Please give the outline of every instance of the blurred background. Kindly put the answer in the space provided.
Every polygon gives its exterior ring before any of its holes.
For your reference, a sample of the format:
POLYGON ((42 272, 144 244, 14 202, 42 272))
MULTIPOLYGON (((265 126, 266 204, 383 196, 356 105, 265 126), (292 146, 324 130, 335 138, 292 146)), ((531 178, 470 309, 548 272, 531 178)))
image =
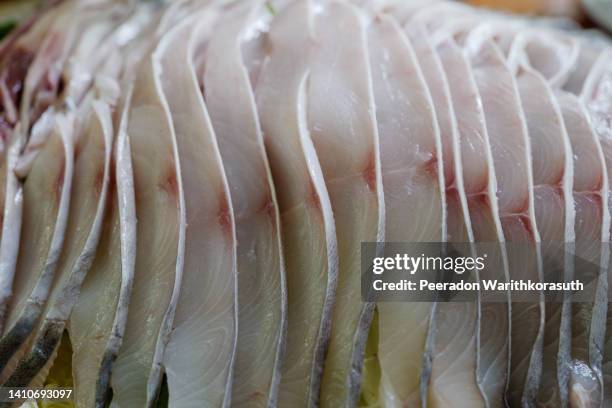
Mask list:
POLYGON ((576 23, 585 28, 598 28, 612 34, 612 0, 467 0, 466 2, 475 6, 479 6, 528 15, 554 17, 559 18, 568 19, 576 23))
MULTIPOLYGON (((474 6, 485 7, 510 12, 534 16, 543 16, 567 19, 585 28, 598 28, 612 34, 612 0, 462 0, 474 6)), ((3 26, 11 25, 21 20, 42 4, 58 0, 0 0, 0 39, 2 36, 3 26)))

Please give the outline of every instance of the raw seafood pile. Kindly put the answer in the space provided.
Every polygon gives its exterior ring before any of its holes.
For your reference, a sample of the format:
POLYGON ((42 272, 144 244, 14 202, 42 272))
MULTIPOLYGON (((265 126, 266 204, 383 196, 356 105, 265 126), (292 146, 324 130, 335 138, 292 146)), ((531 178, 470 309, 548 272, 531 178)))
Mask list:
POLYGON ((63 0, 40 11, 0 42, 0 334, 0 384, 4 387, 43 387, 65 332, 70 338, 75 407, 253 407, 504 407, 612 407, 612 312, 607 306, 612 168, 612 49, 605 39, 542 22, 477 10, 453 2, 316 0, 127 2, 63 0), (547 259, 564 253, 563 245, 572 244, 581 257, 599 265, 590 302, 478 302, 446 303, 361 301, 361 242, 519 242, 527 253, 504 252, 495 261, 500 272, 527 269, 543 272, 547 259))

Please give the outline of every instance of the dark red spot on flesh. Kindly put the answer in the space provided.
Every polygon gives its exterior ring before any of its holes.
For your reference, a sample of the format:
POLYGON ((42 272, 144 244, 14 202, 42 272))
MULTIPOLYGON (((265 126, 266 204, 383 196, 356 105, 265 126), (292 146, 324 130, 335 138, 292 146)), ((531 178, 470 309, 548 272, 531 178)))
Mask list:
POLYGON ((276 215, 275 206, 274 207, 274 202, 270 193, 268 192, 265 197, 260 208, 260 211, 265 214, 269 219, 274 220, 276 215))
POLYGON ((423 169, 425 173, 433 177, 438 177, 439 170, 437 157, 435 154, 431 154, 433 155, 423 164, 423 169))
POLYGON ((17 105, 19 102, 26 74, 34 58, 34 54, 29 50, 22 48, 16 48, 7 58, 8 62, 2 74, 2 78, 6 85, 13 102, 17 105))
POLYGON ((102 190, 104 183, 104 166, 100 166, 97 170, 93 182, 93 187, 96 197, 99 197, 102 191, 102 190))
MULTIPOLYGON (((222 193, 219 197, 219 203, 217 217, 218 222, 226 236, 231 236, 232 232, 232 227, 230 209, 229 202, 226 194, 222 193)), ((223 191, 223 188, 218 190, 223 191)))
POLYGON ((373 150, 369 155, 365 166, 363 172, 363 176, 366 181, 368 186, 371 191, 376 191, 377 183, 376 160, 376 156, 373 150))
POLYGON ((179 194, 178 182, 175 168, 172 166, 169 170, 166 176, 163 181, 162 185, 162 189, 165 191, 178 202, 178 192, 179 194))

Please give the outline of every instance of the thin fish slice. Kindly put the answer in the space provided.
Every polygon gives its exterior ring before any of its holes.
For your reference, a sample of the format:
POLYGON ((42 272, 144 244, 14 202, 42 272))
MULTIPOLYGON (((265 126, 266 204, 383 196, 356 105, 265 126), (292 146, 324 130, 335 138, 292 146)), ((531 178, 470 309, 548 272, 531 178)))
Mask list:
POLYGON ((113 391, 113 403, 121 407, 136 406, 150 406, 155 400, 161 380, 161 359, 172 320, 172 313, 179 288, 183 257, 185 224, 179 164, 175 146, 174 133, 163 100, 155 63, 152 55, 146 55, 136 77, 128 114, 127 133, 131 150, 134 179, 137 225, 137 252, 128 313, 123 340, 112 369, 111 384, 113 391))
MULTIPOLYGON (((435 346, 432 357, 432 371, 428 399, 433 406, 452 406, 458 403, 470 407, 484 406, 485 402, 477 380, 480 323, 479 318, 480 306, 478 299, 476 303, 461 303, 439 304, 436 317, 435 346)), ((448 81, 439 56, 434 50, 422 25, 417 21, 411 21, 406 27, 432 98, 437 121, 439 126, 442 146, 447 212, 447 238, 449 242, 474 242, 474 238, 464 184, 461 151, 457 121, 452 102, 448 81)))
MULTIPOLYGON (((526 124, 514 78, 506 65, 502 55, 492 42, 482 39, 482 33, 475 29, 466 41, 485 116, 497 178, 497 191, 500 216, 506 242, 517 244, 509 254, 509 266, 514 279, 530 279, 534 281, 543 281, 540 249, 540 240, 535 220, 530 146, 526 124)), ((512 304, 512 334, 511 373, 508 394, 509 404, 534 404, 540 382, 544 321, 545 314, 543 294, 539 293, 539 301, 512 304)))
MULTIPOLYGON (((450 39, 441 39, 436 48, 449 84, 460 142, 463 181, 475 242, 499 242, 499 256, 495 258, 491 257, 488 262, 491 271, 484 274, 483 278, 496 279, 503 281, 508 280, 508 263, 504 243, 504 236, 500 220, 496 192, 496 179, 488 133, 472 70, 469 62, 456 43, 450 39)), ((504 406, 504 392, 507 381, 508 361, 510 357, 509 328, 510 305, 506 303, 482 303, 480 314, 480 341, 478 345, 478 363, 476 376, 479 387, 487 406, 496 407, 504 406)))
MULTIPOLYGON (((544 244, 542 248, 543 265, 546 281, 557 281, 561 278, 570 279, 573 274, 572 256, 566 245, 574 241, 574 226, 575 210, 573 204, 573 163, 571 146, 558 103, 548 81, 531 63, 531 59, 525 53, 525 44, 519 35, 513 44, 508 64, 516 66, 517 84, 528 129, 532 156, 534 184, 534 204, 536 220, 541 239, 544 244), (556 275, 560 269, 564 271, 563 277, 556 275)), ((557 369, 559 355, 569 355, 571 340, 568 329, 570 305, 567 298, 561 304, 558 299, 546 303, 546 319, 543 358, 542 382, 538 398, 538 404, 550 407, 567 406, 567 394, 561 374, 557 369)))
MULTIPOLYGON (((381 168, 385 197, 385 240, 389 242, 443 242, 446 238, 446 222, 441 143, 432 100, 412 48, 406 36, 392 19, 381 15, 375 17, 368 29, 368 46, 371 68, 378 132, 380 139, 381 168), (420 214, 417 220, 409 214, 420 214)), ((424 355, 429 353, 428 336, 432 318, 432 304, 427 302, 411 303, 390 303, 380 302, 378 306, 379 332, 378 356, 381 372, 380 398, 385 406, 397 406, 425 404, 429 372, 424 355)))
MULTIPOLYGON (((288 328, 285 358, 283 364, 278 404, 282 407, 318 405, 324 362, 331 329, 331 316, 338 272, 336 233, 330 200, 319 161, 308 130, 306 96, 307 74, 309 50, 313 36, 311 23, 312 9, 310 2, 294 2, 278 14, 271 24, 265 43, 271 44, 271 51, 256 78, 256 98, 266 150, 269 159, 281 217, 287 276, 288 302, 288 328), (304 50, 298 56, 293 52, 297 49, 304 50)), ((257 36, 252 35, 249 46, 250 52, 244 51, 245 56, 252 55, 249 62, 253 73, 257 59, 253 51, 256 44, 262 44, 257 36)))
POLYGON ((11 296, 21 238, 23 206, 23 185, 14 171, 26 142, 27 128, 22 124, 16 124, 20 118, 17 102, 22 95, 29 69, 36 55, 36 51, 51 25, 58 10, 54 10, 36 22, 33 28, 15 42, 5 56, 0 88, 3 92, 2 98, 5 114, 2 122, 8 122, 9 127, 3 131, 3 135, 5 147, 6 179, 4 187, 5 204, 3 210, 3 217, 2 234, 0 245, 0 330, 6 330, 6 314, 9 300, 11 296))
POLYGON ((286 318, 287 298, 278 206, 260 129, 253 93, 246 68, 242 60, 241 45, 245 32, 263 9, 261 2, 253 5, 238 7, 219 21, 217 29, 211 39, 207 50, 204 80, 206 102, 217 139, 230 190, 235 215, 237 243, 238 299, 238 338, 232 396, 232 406, 275 406, 277 402, 286 331, 286 318), (231 82, 235 85, 229 88, 225 85, 231 82))
POLYGON ((169 407, 229 406, 230 402, 236 350, 238 322, 235 218, 227 182, 214 132, 197 80, 194 63, 195 53, 208 39, 217 16, 216 9, 207 9, 193 20, 183 23, 162 39, 153 57, 159 64, 160 82, 176 134, 176 143, 184 192, 187 229, 185 239, 185 264, 175 318, 163 361, 168 381, 169 407))
POLYGON ((70 114, 49 114, 50 128, 32 131, 37 135, 33 140, 37 143, 27 146, 32 150, 36 149, 38 153, 32 163, 23 187, 23 208, 24 222, 12 296, 7 317, 7 324, 0 342, 0 382, 4 382, 11 368, 6 365, 36 326, 48 297, 63 245, 69 213, 71 189, 73 178, 73 120, 70 114))
MULTIPOLYGON (((608 234, 610 226, 609 214, 605 201, 608 189, 604 158, 599 141, 590 124, 585 108, 577 97, 564 91, 558 91, 557 95, 572 147, 574 162, 574 205, 576 210, 575 227, 576 245, 575 252, 578 261, 584 259, 592 265, 601 265, 603 253, 601 249, 602 234, 608 234)), ((598 347, 596 341, 601 324, 597 319, 598 308, 597 293, 601 287, 599 280, 602 276, 598 267, 581 270, 577 263, 575 273, 581 273, 580 279, 585 280, 585 293, 593 298, 590 302, 572 303, 572 328, 571 361, 561 361, 561 370, 567 383, 569 404, 579 406, 599 405, 602 391, 600 383, 601 379, 598 364, 600 364, 598 347), (600 275, 596 279, 586 273, 600 275)))
POLYGON ((602 51, 601 47, 594 44, 591 44, 585 41, 582 41, 579 46, 579 53, 574 67, 572 72, 569 76, 567 80, 563 85, 563 90, 578 95, 582 94, 584 84, 595 63, 598 59, 602 51))
POLYGON ((24 357, 3 386, 11 387, 42 386, 56 350, 59 344, 72 308, 77 301, 82 282, 90 268, 96 252, 102 229, 110 176, 110 161, 112 145, 112 135, 111 112, 108 105, 99 101, 95 101, 89 125, 76 142, 74 172, 79 175, 74 180, 70 207, 71 211, 67 228, 64 249, 59 262, 51 293, 45 307, 42 320, 30 337, 28 344, 32 342, 32 347, 24 357))
MULTIPOLYGON (((80 268, 81 272, 76 272, 78 282, 71 283, 71 289, 72 293, 70 299, 65 300, 69 302, 68 311, 63 312, 65 317, 61 318, 57 316, 53 317, 54 322, 62 326, 61 330, 57 328, 57 333, 54 333, 55 339, 51 339, 49 345, 45 346, 46 352, 41 352, 36 355, 37 362, 30 360, 24 363, 20 374, 14 374, 22 378, 18 381, 31 381, 25 377, 36 375, 36 370, 41 369, 47 359, 51 358, 56 345, 61 338, 61 333, 63 329, 63 323, 68 317, 69 311, 76 300, 81 282, 91 263, 91 259, 95 253, 99 234, 99 230, 92 235, 86 250, 83 246, 83 243, 78 241, 78 238, 74 238, 75 240, 67 242, 58 266, 59 271, 56 273, 52 283, 53 296, 60 296, 60 286, 64 284, 72 266, 75 257, 79 256, 83 259, 87 259, 88 266, 79 261, 76 268, 80 268), (70 255, 66 252, 71 251, 75 251, 70 255), (80 256, 81 249, 85 252, 80 256), (24 370, 28 370, 29 374, 26 374, 24 370)), ((88 91, 93 79, 85 80, 93 77, 93 66, 90 66, 90 70, 81 71, 76 77, 67 72, 64 73, 65 79, 68 83, 67 88, 75 90, 73 92, 67 91, 60 97, 73 103, 79 103, 84 96, 78 94, 88 91), (75 82, 80 85, 75 87, 78 91, 74 89, 75 82)), ((92 113, 91 102, 96 91, 95 89, 89 91, 89 100, 85 103, 80 104, 71 108, 72 112, 75 117, 73 133, 76 140, 81 141, 80 146, 83 146, 83 133, 92 129, 85 129, 86 124, 81 122, 90 121, 89 117, 94 116, 93 121, 100 116, 99 113, 92 113)), ((91 200, 97 200, 100 196, 101 188, 109 183, 104 178, 104 153, 100 155, 102 169, 98 170, 94 161, 88 164, 92 165, 94 173, 100 173, 96 182, 100 190, 92 189, 92 194, 82 192, 84 187, 77 194, 78 200, 73 199, 77 204, 75 216, 81 216, 79 204, 85 204, 86 200, 80 198, 81 194, 91 200)), ((29 166, 31 162, 38 153, 38 149, 37 144, 41 143, 39 134, 34 134, 22 157, 18 166, 29 166)), ((84 35, 81 41, 78 45, 81 50, 80 54, 72 55, 70 64, 73 68, 86 59, 87 59, 87 51, 91 52, 93 48, 87 47, 87 43, 92 42, 92 36, 84 35)), ((27 341, 23 343, 20 350, 14 356, 10 364, 12 370, 20 359, 26 354, 36 337, 37 333, 33 332, 27 341)), ((107 21, 106 24, 101 24, 103 29, 99 30, 95 25, 88 31, 85 34, 91 33, 91 31, 101 31, 98 35, 105 36, 109 34, 109 30, 106 26, 113 25, 107 21)), ((80 233, 85 240, 92 226, 88 224, 85 226, 80 224, 78 228, 84 228, 80 233)), ((49 311, 51 307, 54 307, 51 300, 46 305, 43 316, 49 311)), ((67 239, 72 239, 76 232, 67 230, 67 239)), ((96 75, 100 78, 108 73, 99 70, 96 75)), ((111 121, 110 112, 103 114, 107 117, 103 121, 111 121)), ((81 220, 81 222, 89 223, 94 218, 93 215, 91 219, 81 220)), ((80 152, 81 148, 76 145, 75 152, 80 152)), ((86 172, 76 169, 78 175, 86 172)), ((68 219, 74 224, 74 215, 68 219)), ((81 179, 86 183, 90 180, 85 177, 81 179)), ((105 77, 107 81, 113 82, 111 78, 105 77)), ((103 55, 107 54, 101 50, 97 50, 103 55)), ((67 228, 76 228, 73 224, 67 228)), ((108 132, 112 133, 112 129, 107 129, 108 132)), ((104 136, 102 136, 102 143, 104 143, 104 136)), ((71 208, 76 204, 72 203, 71 208)), ((99 106, 103 102, 98 102, 99 106)), ((102 108, 98 108, 108 110, 108 108, 102 108)), ((103 19, 104 15, 99 18, 103 19)), ((95 41, 96 36, 93 36, 95 41)), ((103 198, 105 201, 105 194, 103 198)))
POLYGON ((127 319, 137 251, 137 234, 135 192, 130 141, 127 134, 128 118, 132 89, 128 89, 120 119, 113 153, 114 163, 103 227, 97 252, 91 268, 82 286, 80 295, 72 313, 67 327, 73 350, 72 362, 75 393, 74 398, 76 406, 103 408, 107 405, 108 393, 112 365, 115 360, 123 339, 127 319))
MULTIPOLYGON (((611 101, 612 93, 611 87, 612 81, 612 70, 608 67, 612 59, 612 53, 608 50, 601 52, 586 79, 581 98, 585 104, 594 130, 600 141, 607 169, 608 183, 612 180, 612 128, 610 120, 612 116, 612 105, 611 101)), ((604 347, 603 365, 602 369, 604 394, 604 405, 612 403, 612 379, 612 336, 610 332, 612 325, 612 310, 607 311, 606 333, 604 347)), ((608 208, 612 207, 612 196, 609 185, 607 201, 608 208)), ((611 294, 608 290, 608 299, 611 294)), ((608 268, 608 280, 610 275, 608 268)))
POLYGON ((374 305, 361 301, 360 278, 360 243, 384 240, 384 204, 380 163, 380 156, 367 47, 364 17, 354 6, 338 2, 315 5, 314 24, 315 37, 311 57, 307 96, 309 129, 320 161, 334 212, 338 244, 339 264, 338 288, 333 314, 331 339, 323 376, 321 403, 322 407, 352 405, 357 403, 360 385, 364 351, 374 305))

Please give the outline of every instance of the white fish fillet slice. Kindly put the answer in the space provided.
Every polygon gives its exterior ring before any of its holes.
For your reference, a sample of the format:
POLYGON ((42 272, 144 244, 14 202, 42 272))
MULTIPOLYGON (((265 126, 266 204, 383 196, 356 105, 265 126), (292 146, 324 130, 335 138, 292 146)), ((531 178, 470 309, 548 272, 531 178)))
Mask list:
MULTIPOLYGON (((600 143, 590 124, 585 108, 579 99, 573 95, 563 91, 558 91, 557 96, 571 143, 574 160, 574 205, 576 210, 575 227, 576 244, 575 253, 579 259, 583 259, 595 265, 601 265, 605 254, 601 250, 602 233, 608 235, 610 226, 609 214, 605 200, 608 190, 605 163, 600 143)), ((564 377, 567 381, 569 406, 588 406, 600 403, 601 391, 597 343, 598 329, 598 305, 595 298, 602 285, 598 279, 585 283, 585 292, 593 296, 594 302, 572 303, 572 361, 563 361, 564 377)), ((575 270, 583 273, 582 279, 585 279, 586 271, 575 270)), ((588 272, 600 273, 596 270, 588 272)), ((600 280, 603 274, 599 274, 600 280)))
MULTIPOLYGON (((523 30, 517 27, 514 33, 513 48, 519 42, 523 57, 528 60, 531 67, 542 75, 553 88, 558 88, 567 82, 571 76, 580 52, 580 46, 578 41, 572 37, 555 31, 539 29, 523 30)), ((495 23, 488 23, 492 30, 496 32, 495 23)), ((513 58, 510 54, 509 58, 513 58)))
MULTIPOLYGON (((590 72, 586 78, 581 97, 585 104, 594 130, 598 136, 601 146, 606 165, 608 180, 608 184, 612 179, 612 128, 610 120, 612 116, 612 104, 611 100, 612 94, 612 71, 609 67, 612 56, 611 51, 602 51, 593 65, 590 72)), ((612 311, 607 310, 606 329, 607 333, 605 337, 602 373, 603 377, 604 399, 604 405, 611 403, 612 399, 610 389, 612 385, 611 377, 612 373, 612 336, 609 332, 612 325, 612 311)), ((608 210, 612 205, 612 194, 609 185, 607 202, 608 210)), ((608 280, 611 275, 608 268, 608 280)), ((608 299, 611 294, 608 290, 608 299)))
POLYGON ((573 94, 578 95, 582 94, 584 84, 592 69, 599 57, 602 51, 602 49, 596 45, 584 41, 580 43, 578 56, 573 70, 566 81, 563 85, 562 89, 573 94))
MULTIPOLYGON (((381 167, 385 198, 385 242, 440 242, 445 240, 445 214, 440 135, 430 95, 408 39, 394 20, 379 14, 373 20, 368 29, 368 43, 381 156, 381 167), (417 220, 411 214, 419 214, 417 220)), ((429 353, 428 336, 432 314, 432 303, 422 303, 382 302, 378 304, 379 332, 378 357, 381 369, 380 402, 387 406, 397 406, 425 404, 430 367, 421 367, 428 360, 423 356, 429 353)))
MULTIPOLYGON (((565 244, 574 243, 574 226, 575 210, 573 204, 573 163, 571 146, 558 103, 546 78, 531 64, 532 60, 525 53, 525 43, 520 34, 513 43, 509 59, 509 64, 516 67, 517 84, 528 129, 532 156, 534 184, 534 206, 537 225, 543 244, 542 250, 544 273, 547 281, 555 281, 562 277, 551 275, 561 267, 564 271, 564 279, 570 279, 573 274, 572 257, 565 244)), ((542 382, 538 399, 539 405, 553 407, 567 405, 567 394, 562 375, 557 369, 559 355, 569 355, 571 339, 569 327, 569 311, 571 307, 566 300, 562 303, 555 301, 546 303, 546 319, 543 358, 542 382)))
MULTIPOLYGON (((73 133, 76 141, 83 139, 82 133, 85 131, 85 123, 81 123, 88 120, 88 117, 92 115, 91 109, 94 90, 89 91, 88 97, 88 101, 76 106, 83 98, 75 93, 70 91, 77 82, 79 91, 84 94, 92 84, 93 80, 93 76, 94 62, 88 61, 89 72, 82 70, 75 78, 69 71, 83 61, 87 59, 87 53, 92 51, 92 47, 87 47, 85 43, 93 42, 101 36, 103 38, 109 35, 115 25, 114 20, 108 21, 107 15, 103 13, 98 17, 100 24, 89 27, 77 44, 75 53, 71 55, 70 60, 70 66, 66 67, 63 76, 68 83, 67 88, 70 88, 60 96, 61 100, 68 101, 71 110, 75 118, 73 133), (82 54, 75 54, 80 50, 82 54), (92 35, 86 34, 94 34, 92 39, 92 35)), ((79 261, 77 267, 82 270, 76 273, 75 279, 80 280, 70 284, 72 293, 70 299, 66 299, 71 306, 66 306, 69 310, 77 299, 73 299, 78 295, 78 289, 87 270, 91 264, 91 259, 96 249, 99 233, 99 231, 92 235, 90 242, 85 249, 81 242, 66 242, 63 254, 52 287, 55 292, 52 296, 60 296, 60 286, 64 284, 74 261, 71 257, 75 257, 79 256, 83 259, 87 259, 88 266, 79 261), (66 254, 69 250, 74 252, 70 255, 66 254), (84 250, 83 254, 80 253, 81 249, 84 250)), ((30 376, 36 372, 36 367, 40 368, 44 360, 53 357, 49 354, 56 346, 49 344, 55 341, 50 339, 50 343, 45 346, 47 353, 37 353, 37 364, 31 359, 23 362, 21 369, 27 369, 30 374, 26 374, 23 370, 15 375, 21 377, 20 381, 28 381, 24 376, 30 376)), ((40 132, 34 132, 17 167, 23 167, 27 168, 38 153, 39 145, 43 142, 44 138, 40 132)), ((109 183, 103 180, 104 164, 104 153, 100 156, 102 160, 99 179, 96 181, 97 185, 91 194, 82 194, 89 199, 97 200, 100 196, 98 189, 109 183)), ((35 333, 32 333, 28 341, 23 344, 20 351, 15 355, 14 362, 21 358, 28 350, 35 338, 35 333)), ((87 234, 91 228, 88 226, 78 226, 84 230, 80 231, 83 239, 87 239, 87 234)), ((59 325, 63 325, 62 318, 56 316, 52 318, 59 325)), ((46 305, 44 313, 46 314, 52 306, 51 299, 46 305)), ((63 311, 64 316, 63 321, 67 319, 70 311, 63 311)), ((57 338, 56 342, 59 342, 61 335, 61 329, 60 332, 55 334, 57 338)), ((106 49, 111 48, 114 42, 109 40, 106 49)), ((100 70, 95 76, 100 77, 106 74, 100 70)), ((77 211, 76 216, 82 215, 79 211, 79 207, 77 204, 77 210, 71 210, 71 212, 77 211)), ((68 231, 66 239, 71 239, 72 232, 68 231)), ((98 51, 103 56, 107 54, 104 49, 98 51)), ((85 200, 79 199, 77 203, 84 203, 85 200)), ((84 177, 82 179, 86 184, 88 179, 84 177)), ((94 164, 94 173, 98 172, 94 164)), ((69 217, 72 222, 74 222, 74 217, 69 217)), ((79 147, 75 147, 75 151, 79 151, 79 147)), ((51 113, 45 115, 50 117, 51 113)), ((42 125, 37 123, 37 127, 42 125)), ((112 133, 112 128, 108 131, 112 133)), ((75 204, 71 204, 71 209, 75 204)), ((110 112, 108 115, 110 121, 110 112)), ((86 223, 91 220, 85 220, 86 223)), ((102 135, 102 143, 104 139, 102 135)))
MULTIPOLYGON (((504 280, 508 279, 508 263, 504 245, 504 236, 500 221, 496 192, 496 179, 490 144, 485 121, 472 70, 466 57, 454 41, 441 39, 436 49, 447 77, 456 118, 462 164, 463 181, 475 242, 500 242, 498 259, 489 259, 490 271, 483 278, 504 280)), ((483 303, 481 307, 480 328, 480 342, 478 349, 477 381, 487 406, 496 407, 504 406, 504 392, 507 380, 509 353, 509 304, 483 303)))
POLYGON ((137 253, 128 314, 122 344, 113 367, 111 382, 113 393, 113 403, 121 407, 151 405, 156 398, 161 379, 161 359, 168 332, 172 323, 172 312, 176 302, 182 270, 185 225, 180 170, 175 148, 174 133, 163 102, 159 81, 153 56, 147 54, 138 72, 130 103, 126 130, 131 148, 135 191, 137 226, 137 253))
POLYGON ((121 114, 114 150, 114 173, 111 182, 103 229, 96 256, 81 289, 81 293, 71 315, 68 328, 73 350, 72 362, 75 393, 74 400, 77 406, 102 408, 106 406, 112 365, 115 360, 123 339, 127 319, 136 258, 136 212, 135 193, 130 142, 127 134, 128 118, 132 90, 128 88, 121 114))
POLYGON ((196 18, 180 25, 162 39, 153 57, 159 63, 160 80, 176 135, 178 157, 180 161, 182 182, 184 187, 187 228, 185 239, 185 264, 180 293, 173 327, 164 356, 164 365, 168 381, 169 407, 230 406, 236 348, 238 324, 236 273, 236 236, 234 212, 217 142, 197 80, 194 63, 194 53, 208 38, 217 16, 216 9, 207 9, 196 18))
MULTIPOLYGON (((431 406, 457 406, 461 404, 467 407, 484 406, 485 401, 477 381, 477 372, 480 324, 479 319, 480 303, 463 303, 439 304, 436 318, 436 345, 433 355, 431 381, 428 396, 431 406)), ((442 146, 447 209, 447 238, 449 242, 475 242, 463 180, 461 152, 459 142, 459 133, 448 82, 440 59, 430 43, 425 30, 418 21, 411 21, 406 27, 432 98, 439 127, 442 146)))
POLYGON ((23 187, 24 217, 23 229, 21 238, 23 245, 20 245, 12 297, 7 316, 7 324, 0 342, 0 382, 4 382, 15 364, 9 361, 34 329, 40 317, 48 297, 63 245, 69 213, 74 160, 73 153, 73 117, 69 114, 52 115, 53 127, 41 143, 35 147, 38 152, 32 164, 23 187))
MULTIPOLYGON (((530 279, 534 281, 543 281, 540 249, 540 240, 535 220, 533 193, 533 176, 531 166, 531 155, 527 129, 515 81, 505 62, 501 53, 486 37, 482 41, 482 33, 476 29, 470 33, 465 45, 469 53, 485 116, 497 178, 497 191, 500 215, 506 242, 517 243, 516 250, 509 254, 509 264, 513 279, 530 279)), ((512 307, 512 336, 511 371, 508 396, 510 404, 534 404, 539 387, 545 315, 543 293, 538 302, 514 303, 512 307)))
POLYGON ((279 13, 270 26, 268 40, 272 50, 257 76, 256 97, 266 151, 269 158, 281 216, 287 275, 288 303, 288 328, 285 358, 283 364, 278 404, 282 407, 318 405, 324 363, 331 327, 331 316, 338 272, 336 233, 330 200, 319 161, 308 130, 306 98, 306 88, 309 50, 313 36, 311 23, 312 11, 310 2, 295 2, 279 13), (296 59, 295 49, 305 50, 296 59))
POLYGON ((37 154, 39 145, 44 142, 45 136, 31 146, 26 146, 30 138, 36 136, 32 123, 38 124, 40 117, 55 98, 62 68, 76 38, 75 31, 85 12, 71 19, 76 24, 66 24, 66 20, 74 10, 72 2, 66 2, 53 9, 36 24, 34 28, 15 43, 13 47, 23 47, 26 53, 30 52, 32 60, 27 67, 28 71, 23 80, 23 91, 20 102, 19 123, 14 129, 7 151, 7 166, 11 169, 7 174, 5 195, 4 220, 2 234, 3 238, 0 244, 0 314, 0 330, 5 323, 5 304, 10 296, 16 272, 21 230, 25 228, 22 224, 23 206, 23 187, 22 182, 37 154), (44 86, 40 85, 44 78, 44 86), (19 157, 23 153, 25 157, 19 157))
POLYGON ((220 20, 208 46, 205 65, 204 84, 206 102, 217 139, 230 190, 236 225, 238 286, 238 338, 232 395, 232 406, 275 406, 277 402, 287 323, 286 318, 287 298, 279 213, 269 166, 265 152, 256 108, 247 70, 242 60, 241 43, 247 29, 262 9, 262 3, 256 3, 247 7, 239 7, 220 20), (233 83, 232 87, 227 87, 227 83, 233 83))
POLYGON ((29 338, 28 348, 20 354, 26 354, 4 385, 12 387, 41 386, 47 373, 62 335, 71 311, 78 298, 81 285, 94 259, 102 228, 110 176, 110 161, 112 145, 112 120, 109 105, 97 100, 93 106, 93 111, 88 126, 76 142, 74 171, 78 176, 73 183, 69 220, 67 227, 64 249, 58 265, 51 292, 39 325, 29 338))
POLYGON ((351 5, 338 2, 315 5, 314 24, 315 37, 308 81, 308 125, 321 165, 333 208, 338 242, 339 266, 338 288, 333 314, 331 339, 323 376, 320 404, 324 407, 357 404, 365 346, 374 304, 361 302, 360 243, 382 241, 384 237, 384 205, 380 167, 380 156, 368 57, 364 16, 351 5))

